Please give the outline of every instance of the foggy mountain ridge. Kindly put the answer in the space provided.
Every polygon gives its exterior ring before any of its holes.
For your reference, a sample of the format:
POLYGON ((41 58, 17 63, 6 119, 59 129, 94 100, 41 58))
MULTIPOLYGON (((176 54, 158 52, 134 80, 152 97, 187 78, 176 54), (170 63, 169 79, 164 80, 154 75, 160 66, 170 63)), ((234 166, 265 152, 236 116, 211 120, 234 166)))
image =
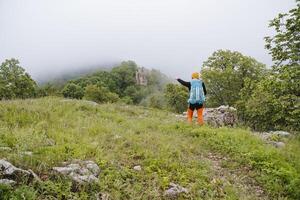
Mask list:
POLYGON ((68 81, 68 80, 94 73, 98 71, 108 71, 112 69, 115 66, 119 65, 122 62, 112 62, 110 63, 102 64, 91 66, 84 66, 73 68, 68 68, 64 70, 61 71, 49 72, 37 76, 33 76, 33 79, 36 80, 39 85, 43 85, 49 83, 49 82, 54 83, 58 81, 68 81))

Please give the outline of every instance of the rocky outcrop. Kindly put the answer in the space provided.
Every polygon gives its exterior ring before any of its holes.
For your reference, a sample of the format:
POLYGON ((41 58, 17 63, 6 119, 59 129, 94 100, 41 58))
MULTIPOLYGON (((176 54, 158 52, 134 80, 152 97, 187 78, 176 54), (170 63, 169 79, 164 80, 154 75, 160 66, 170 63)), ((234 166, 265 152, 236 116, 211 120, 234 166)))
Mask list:
POLYGON ((237 110, 235 108, 227 106, 223 106, 223 105, 216 108, 205 108, 204 111, 203 118, 204 116, 204 121, 211 125, 216 127, 225 126, 233 126, 237 124, 238 120, 237 114, 237 110))
POLYGON ((137 85, 142 85, 147 86, 148 82, 146 77, 147 73, 147 70, 143 67, 139 68, 138 69, 136 72, 136 81, 137 85))
POLYGON ((259 137, 265 142, 272 145, 277 148, 281 148, 285 147, 284 139, 290 136, 291 134, 289 132, 283 131, 270 131, 268 132, 254 132, 253 134, 257 135, 259 137))
MULTIPOLYGON (((204 119, 204 123, 206 123, 210 125, 215 127, 228 126, 235 126, 238 122, 237 111, 235 108, 227 106, 222 105, 222 106, 215 108, 204 108, 204 112, 203 115, 204 119)), ((176 117, 181 118, 186 118, 186 112, 185 112, 181 115, 176 115, 176 117)), ((197 118, 197 113, 195 110, 194 114, 194 118, 197 118)))
POLYGON ((75 160, 70 163, 62 163, 66 166, 58 167, 54 167, 53 170, 58 173, 62 175, 66 176, 70 178, 76 183, 80 184, 85 183, 91 183, 96 182, 98 181, 98 177, 100 173, 100 169, 98 165, 95 162, 91 161, 85 161, 75 160))
POLYGON ((40 181, 39 177, 31 170, 26 170, 16 167, 9 162, 5 160, 0 160, 0 183, 8 185, 13 185, 18 182, 30 181, 29 182, 36 180, 34 181, 40 181))
POLYGON ((164 196, 171 199, 177 198, 180 195, 178 194, 184 193, 188 193, 188 190, 185 188, 179 185, 174 183, 170 183, 169 188, 164 192, 164 196))

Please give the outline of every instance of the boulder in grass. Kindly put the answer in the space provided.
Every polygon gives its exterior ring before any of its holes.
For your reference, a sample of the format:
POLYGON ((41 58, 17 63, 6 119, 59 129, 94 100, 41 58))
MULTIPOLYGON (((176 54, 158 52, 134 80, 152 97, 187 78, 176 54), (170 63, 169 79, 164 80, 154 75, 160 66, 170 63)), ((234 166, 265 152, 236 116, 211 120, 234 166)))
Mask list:
POLYGON ((26 180, 29 181, 38 181, 40 180, 38 176, 31 170, 26 170, 16 167, 9 162, 5 160, 1 159, 3 160, 0 160, 0 178, 2 178, 2 180, 12 180, 9 182, 13 183, 12 181, 18 182, 26 180))
MULTIPOLYGON (((237 110, 234 108, 229 106, 225 106, 223 105, 216 108, 204 108, 203 116, 204 120, 204 123, 206 123, 210 125, 215 127, 228 126, 235 126, 238 122, 237 110)), ((187 118, 187 112, 183 112, 183 114, 181 115, 174 115, 178 118, 187 118)), ((197 113, 198 112, 194 111, 194 118, 198 118, 197 113)))
POLYGON ((0 185, 3 185, 12 186, 16 184, 16 181, 8 179, 0 179, 0 185))
POLYGON ((290 133, 285 131, 271 131, 271 134, 276 135, 282 137, 286 137, 290 136, 290 133))
POLYGON ((142 169, 140 165, 136 165, 138 166, 135 166, 132 168, 136 171, 141 171, 142 169))
POLYGON ((173 199, 178 197, 181 193, 186 193, 187 195, 188 191, 186 188, 185 188, 179 185, 174 183, 170 183, 169 187, 164 193, 164 195, 165 197, 173 199))
POLYGON ((54 167, 53 170, 58 173, 62 175, 66 176, 70 178, 76 183, 80 184, 97 182, 100 173, 100 169, 98 165, 95 162, 91 161, 85 161, 75 160, 70 163, 63 163, 66 165, 62 167, 54 167))
POLYGON ((235 108, 227 106, 223 106, 223 105, 216 108, 204 108, 204 112, 203 115, 205 123, 216 127, 227 126, 235 126, 237 123, 238 122, 237 111, 235 108))

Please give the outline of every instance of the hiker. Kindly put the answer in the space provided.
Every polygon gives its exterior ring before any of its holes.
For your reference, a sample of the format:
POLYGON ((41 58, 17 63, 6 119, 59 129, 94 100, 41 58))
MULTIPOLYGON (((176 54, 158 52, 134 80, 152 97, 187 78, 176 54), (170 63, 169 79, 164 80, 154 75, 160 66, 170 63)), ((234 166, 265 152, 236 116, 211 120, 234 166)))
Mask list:
POLYGON ((204 102, 205 102, 206 88, 204 83, 200 78, 200 73, 196 72, 195 72, 193 73, 192 74, 192 78, 191 82, 187 82, 182 80, 182 79, 177 78, 177 81, 184 86, 188 87, 190 94, 188 101, 189 106, 188 104, 187 116, 188 122, 192 123, 193 113, 195 109, 197 110, 198 118, 198 122, 199 126, 204 124, 203 118, 204 102))

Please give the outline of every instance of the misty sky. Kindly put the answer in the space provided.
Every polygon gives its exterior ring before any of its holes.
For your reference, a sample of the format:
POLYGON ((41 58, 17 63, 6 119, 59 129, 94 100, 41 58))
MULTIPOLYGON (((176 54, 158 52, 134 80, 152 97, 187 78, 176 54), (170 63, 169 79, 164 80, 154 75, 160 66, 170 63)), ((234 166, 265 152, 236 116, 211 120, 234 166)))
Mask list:
POLYGON ((12 57, 19 59, 22 65, 35 79, 61 73, 62 71, 88 67, 102 66, 106 64, 117 63, 123 60, 134 60, 138 64, 145 67, 158 69, 170 76, 188 78, 193 71, 199 71, 202 64, 216 49, 227 49, 239 51, 246 55, 251 56, 268 65, 272 64, 271 57, 265 49, 263 37, 273 33, 268 27, 268 22, 280 12, 286 12, 296 5, 295 0, 0 0, 0 62, 12 57))

